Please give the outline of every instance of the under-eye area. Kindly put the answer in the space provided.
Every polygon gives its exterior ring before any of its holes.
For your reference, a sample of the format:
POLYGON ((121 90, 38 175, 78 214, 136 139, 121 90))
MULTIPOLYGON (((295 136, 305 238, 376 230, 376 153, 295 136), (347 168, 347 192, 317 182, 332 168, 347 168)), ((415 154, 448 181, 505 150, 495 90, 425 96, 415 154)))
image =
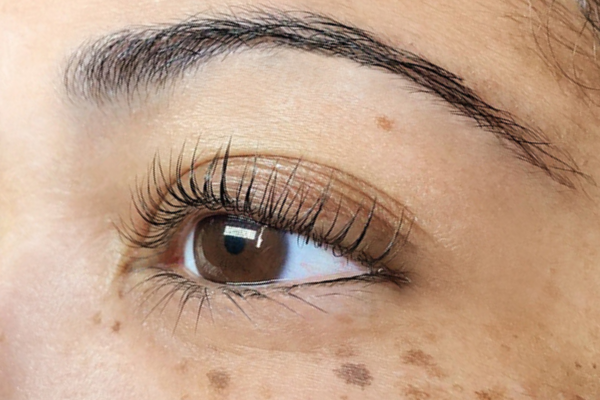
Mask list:
POLYGON ((367 301, 376 296, 373 287, 378 284, 399 292, 410 283, 410 269, 415 247, 409 239, 415 228, 414 219, 407 209, 370 185, 338 170, 304 160, 260 155, 234 155, 230 145, 207 160, 202 162, 197 147, 186 161, 183 150, 179 157, 165 161, 158 155, 153 161, 146 178, 136 189, 133 198, 135 214, 121 228, 122 237, 131 250, 123 266, 124 274, 133 278, 132 291, 141 292, 148 313, 164 309, 172 302, 179 308, 176 324, 187 307, 194 309, 196 330, 203 321, 213 322, 225 316, 237 316, 253 321, 266 313, 271 317, 282 314, 306 316, 305 312, 330 313, 349 300, 367 301))

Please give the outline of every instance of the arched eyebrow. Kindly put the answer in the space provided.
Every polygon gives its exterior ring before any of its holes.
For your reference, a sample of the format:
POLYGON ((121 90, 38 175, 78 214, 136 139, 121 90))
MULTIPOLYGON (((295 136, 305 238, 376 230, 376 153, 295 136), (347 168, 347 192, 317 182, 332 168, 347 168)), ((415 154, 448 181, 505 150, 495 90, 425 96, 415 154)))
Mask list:
POLYGON ((517 157, 533 165, 557 182, 570 188, 576 187, 573 177, 586 177, 568 154, 551 143, 543 132, 535 127, 524 125, 511 113, 493 106, 466 85, 461 77, 412 52, 386 44, 372 33, 319 14, 304 12, 275 12, 254 11, 235 15, 224 14, 211 17, 194 17, 176 24, 147 26, 120 31, 84 45, 70 58, 65 75, 66 89, 71 99, 91 101, 100 105, 122 96, 130 97, 143 90, 162 87, 183 77, 185 73, 215 58, 243 50, 285 48, 350 60, 361 66, 400 76, 415 84, 422 90, 446 102, 457 113, 474 121, 479 128, 495 135, 503 141, 510 144, 517 157))

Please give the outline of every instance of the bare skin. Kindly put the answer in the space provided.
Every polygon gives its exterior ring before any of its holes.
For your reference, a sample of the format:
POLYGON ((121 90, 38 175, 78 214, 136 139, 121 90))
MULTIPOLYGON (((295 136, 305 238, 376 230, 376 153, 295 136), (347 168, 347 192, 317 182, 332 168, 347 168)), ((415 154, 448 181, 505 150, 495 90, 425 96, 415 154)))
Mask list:
MULTIPOLYGON (((593 85, 598 65, 582 53, 593 51, 593 35, 576 29, 585 23, 574 2, 560 1, 551 9, 545 2, 497 1, 274 1, 268 7, 316 12, 373 32, 385 42, 413 52, 458 75, 487 102, 518 117, 525 124, 538 127, 581 174, 566 172, 571 188, 514 155, 513 148, 428 94, 418 93, 407 80, 341 59, 287 49, 247 51, 206 65, 131 107, 121 100, 102 105, 70 101, 62 84, 67 59, 82 43, 131 26, 177 22, 189 16, 237 12, 237 7, 266 7, 263 2, 67 0, 47 2, 0 0, 0 323, 0 399, 379 399, 594 399, 600 396, 600 196, 600 145, 597 92, 581 87, 593 85), (243 312, 221 295, 196 322, 199 302, 182 310, 177 295, 154 311, 158 298, 145 299, 138 285, 144 277, 131 271, 126 261, 130 248, 119 233, 119 222, 134 218, 130 190, 146 174, 155 154, 177 154, 185 143, 199 143, 198 165, 204 165, 232 139, 232 156, 255 155, 305 160, 349 175, 409 211, 415 227, 410 237, 413 250, 406 258, 409 285, 354 283, 333 288, 317 287, 295 292, 304 299, 239 300, 243 312)), ((182 153, 190 160, 193 148, 187 147, 182 153)))

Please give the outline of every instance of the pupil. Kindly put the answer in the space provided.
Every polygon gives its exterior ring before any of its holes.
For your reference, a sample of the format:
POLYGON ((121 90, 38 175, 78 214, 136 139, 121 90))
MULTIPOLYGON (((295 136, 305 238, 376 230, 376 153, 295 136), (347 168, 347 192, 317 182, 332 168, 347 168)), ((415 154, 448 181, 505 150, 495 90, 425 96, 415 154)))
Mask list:
POLYGON ((246 246, 246 239, 239 237, 228 235, 224 236, 224 242, 225 248, 229 254, 237 256, 243 252, 246 246))

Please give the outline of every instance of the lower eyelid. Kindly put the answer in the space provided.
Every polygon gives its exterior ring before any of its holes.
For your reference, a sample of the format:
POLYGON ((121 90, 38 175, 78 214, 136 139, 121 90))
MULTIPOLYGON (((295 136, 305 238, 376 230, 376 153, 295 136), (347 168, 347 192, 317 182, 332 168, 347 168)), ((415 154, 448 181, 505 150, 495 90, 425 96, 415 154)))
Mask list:
POLYGON ((224 324, 223 329, 230 323, 238 324, 240 318, 247 320, 251 325, 262 324, 271 328, 274 323, 289 320, 305 324, 306 318, 327 320, 334 315, 351 312, 354 317, 369 316, 371 307, 385 307, 387 290, 397 292, 397 285, 406 285, 408 281, 394 282, 382 278, 348 279, 333 280, 328 282, 270 286, 260 285, 255 287, 207 284, 199 284, 174 272, 166 266, 165 268, 157 267, 150 267, 140 270, 134 287, 139 302, 138 307, 144 319, 152 316, 157 313, 176 317, 174 329, 183 324, 194 324, 194 331, 207 324, 224 324), (373 287, 373 283, 387 283, 391 284, 385 289, 373 287), (356 307, 363 310, 357 315, 356 307))

